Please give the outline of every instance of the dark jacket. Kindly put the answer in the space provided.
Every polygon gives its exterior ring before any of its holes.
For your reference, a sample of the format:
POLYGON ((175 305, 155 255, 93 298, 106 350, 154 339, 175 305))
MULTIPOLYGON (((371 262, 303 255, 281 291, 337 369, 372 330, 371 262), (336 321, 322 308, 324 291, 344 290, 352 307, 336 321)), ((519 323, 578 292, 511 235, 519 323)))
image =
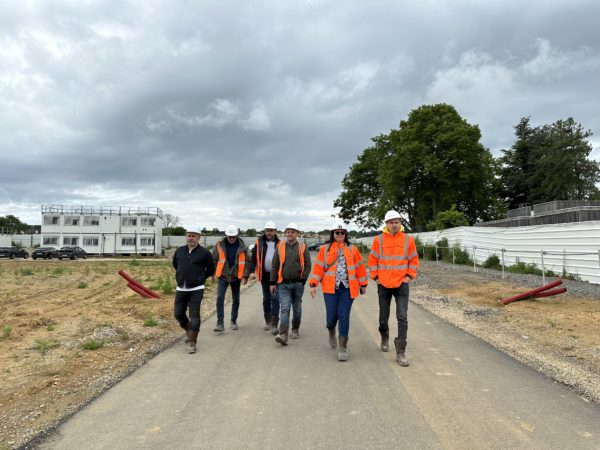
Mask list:
MULTIPOLYGON (((264 265, 267 248, 267 242, 266 237, 264 234, 259 238, 258 238, 251 252, 250 261, 246 265, 246 270, 243 278, 248 278, 249 274, 255 272, 258 259, 257 260, 258 251, 260 251, 261 259, 262 263, 261 272, 265 274, 265 269, 264 265)), ((275 243, 275 249, 276 251, 277 244, 280 240, 276 234, 273 240, 275 243)))
POLYGON ((185 283, 185 288, 193 288, 204 284, 206 279, 215 273, 215 267, 211 253, 202 246, 198 246, 190 253, 187 246, 182 246, 177 249, 173 257, 173 266, 176 271, 176 281, 178 287, 183 288, 185 283))

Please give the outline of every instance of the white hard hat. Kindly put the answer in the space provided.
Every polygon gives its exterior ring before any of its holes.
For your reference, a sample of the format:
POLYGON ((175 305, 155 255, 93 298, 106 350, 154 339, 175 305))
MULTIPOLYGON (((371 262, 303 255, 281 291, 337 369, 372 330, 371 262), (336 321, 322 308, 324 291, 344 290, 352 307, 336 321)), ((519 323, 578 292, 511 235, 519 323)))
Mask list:
POLYGON ((296 223, 292 222, 286 226, 286 230, 288 229, 292 229, 298 231, 299 233, 299 227, 296 223))
POLYGON ((200 235, 202 234, 199 226, 191 226, 186 229, 186 234, 188 233, 192 233, 200 235))
POLYGON ((265 230, 268 229, 272 229, 276 230, 276 226, 274 222, 270 221, 269 221, 265 224, 264 228, 265 230))
POLYGON ((390 211, 387 211, 384 218, 384 222, 386 222, 393 219, 400 219, 401 217, 399 213, 397 211, 393 210, 388 210, 390 211))
POLYGON ((238 228, 233 225, 228 225, 225 230, 225 235, 229 237, 238 235, 238 228))
POLYGON ((347 225, 345 224, 341 221, 335 221, 332 225, 331 231, 338 230, 343 230, 347 231, 347 225))

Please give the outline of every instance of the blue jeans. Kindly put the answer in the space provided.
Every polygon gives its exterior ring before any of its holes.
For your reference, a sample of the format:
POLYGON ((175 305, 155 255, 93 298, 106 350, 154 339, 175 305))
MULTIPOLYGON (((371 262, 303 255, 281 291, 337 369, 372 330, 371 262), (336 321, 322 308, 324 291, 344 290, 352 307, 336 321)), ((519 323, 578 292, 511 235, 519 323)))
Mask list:
POLYGON ((220 278, 218 280, 216 304, 217 314, 217 323, 224 324, 224 301, 227 288, 230 284, 231 287, 232 299, 231 322, 236 323, 237 321, 240 298, 240 287, 241 283, 240 280, 228 282, 220 278))
POLYGON ((277 290, 279 295, 280 309, 280 325, 289 325, 290 317, 290 310, 293 306, 293 321, 300 321, 302 313, 302 297, 304 290, 304 284, 300 282, 293 283, 281 283, 277 285, 277 290))
POLYGON ((339 337, 349 337, 350 314, 353 301, 350 297, 350 290, 341 285, 338 289, 336 289, 334 294, 323 293, 324 297, 326 309, 326 325, 328 329, 334 329, 339 320, 339 337))
POLYGON ((278 291, 273 295, 271 295, 270 290, 270 274, 266 271, 263 275, 261 282, 263 298, 263 310, 265 315, 269 315, 279 317, 279 307, 280 309, 278 291))

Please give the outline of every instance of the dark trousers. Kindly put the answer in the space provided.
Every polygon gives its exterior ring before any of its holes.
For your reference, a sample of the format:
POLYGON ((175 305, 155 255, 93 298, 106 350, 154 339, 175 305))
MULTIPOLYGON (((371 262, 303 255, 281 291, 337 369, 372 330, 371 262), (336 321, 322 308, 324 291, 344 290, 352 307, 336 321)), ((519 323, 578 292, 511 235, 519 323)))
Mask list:
POLYGON ((190 323, 190 329, 197 332, 200 328, 200 308, 203 297, 204 289, 192 291, 176 291, 174 302, 174 316, 182 328, 187 329, 188 323, 190 323), (189 320, 186 313, 189 307, 189 320))
POLYGON ((390 312, 391 297, 394 297, 396 304, 396 315, 398 326, 398 338, 402 340, 406 340, 408 327, 407 312, 408 307, 409 289, 408 283, 402 283, 398 288, 387 288, 382 285, 378 285, 379 309, 379 332, 389 331, 388 323, 390 312))
POLYGON ((262 274, 261 282, 263 298, 263 310, 265 315, 279 316, 279 298, 277 290, 274 295, 271 295, 270 290, 270 273, 266 272, 262 274))
POLYGON ((220 278, 218 280, 216 304, 217 314, 217 323, 224 324, 224 302, 226 291, 228 286, 231 286, 232 299, 231 322, 236 323, 238 316, 240 297, 240 288, 241 282, 239 280, 228 282, 220 278))
POLYGON ((340 285, 333 294, 323 293, 324 297, 326 309, 326 327, 329 329, 333 329, 339 323, 339 337, 349 337, 350 315, 353 300, 350 296, 350 290, 342 285, 340 285))

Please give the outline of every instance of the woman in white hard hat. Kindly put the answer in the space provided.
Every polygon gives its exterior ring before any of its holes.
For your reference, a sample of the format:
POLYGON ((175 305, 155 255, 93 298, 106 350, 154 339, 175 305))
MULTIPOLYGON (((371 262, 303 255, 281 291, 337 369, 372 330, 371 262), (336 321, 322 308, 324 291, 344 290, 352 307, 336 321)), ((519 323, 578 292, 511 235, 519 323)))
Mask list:
POLYGON ((350 314, 353 301, 360 294, 364 294, 368 283, 365 265, 357 248, 349 243, 347 227, 342 223, 336 223, 332 228, 329 241, 325 245, 321 246, 309 281, 311 297, 315 297, 318 283, 321 283, 326 309, 326 324, 329 334, 329 344, 333 349, 338 348, 338 361, 346 361, 348 357, 347 346, 349 335, 350 314), (339 322, 339 346, 336 342, 336 326, 339 322))

